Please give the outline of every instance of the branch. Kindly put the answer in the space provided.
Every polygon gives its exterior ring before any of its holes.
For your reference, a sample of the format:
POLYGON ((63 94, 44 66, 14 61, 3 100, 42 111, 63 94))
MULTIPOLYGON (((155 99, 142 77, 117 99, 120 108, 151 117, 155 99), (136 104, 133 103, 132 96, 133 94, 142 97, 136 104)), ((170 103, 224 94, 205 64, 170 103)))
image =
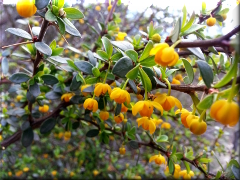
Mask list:
POLYGON ((118 0, 115 0, 109 13, 108 14, 108 15, 105 21, 105 25, 107 25, 107 24, 110 20, 113 14, 115 8, 117 4, 118 0))
POLYGON ((7 79, 3 79, 1 80, 0 81, 0 85, 5 84, 11 84, 12 82, 7 79))

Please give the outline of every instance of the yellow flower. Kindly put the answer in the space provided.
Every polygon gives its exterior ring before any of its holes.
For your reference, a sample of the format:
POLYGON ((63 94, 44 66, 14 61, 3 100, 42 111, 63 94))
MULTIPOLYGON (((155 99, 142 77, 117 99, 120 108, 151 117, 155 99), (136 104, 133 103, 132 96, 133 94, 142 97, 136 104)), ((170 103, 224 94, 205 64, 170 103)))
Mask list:
POLYGON ((141 127, 145 130, 149 130, 150 134, 153 134, 155 132, 156 128, 156 126, 157 126, 162 123, 162 121, 160 118, 159 120, 148 118, 150 117, 143 117, 139 118, 136 120, 138 124, 138 128, 139 126, 143 126, 141 127))
POLYGON ((166 122, 164 122, 161 126, 161 128, 166 129, 170 129, 171 128, 171 124, 166 122))
POLYGON ((206 22, 209 27, 210 25, 210 27, 215 25, 216 22, 216 18, 212 17, 208 18, 206 22))
POLYGON ((178 109, 175 113, 176 114, 181 113, 181 121, 183 125, 187 128, 189 128, 188 124, 187 126, 187 121, 186 120, 187 116, 191 114, 187 109, 182 108, 182 110, 178 109))
POLYGON ((20 16, 25 17, 25 18, 30 17, 36 13, 37 9, 35 5, 35 1, 33 0, 18 0, 16 6, 17 11, 20 16))
POLYGON ((183 78, 181 74, 177 74, 175 77, 175 79, 180 80, 178 81, 183 81, 183 78))
POLYGON ((67 39, 71 38, 71 35, 70 34, 66 34, 65 37, 67 39))
POLYGON ((121 112, 127 112, 128 110, 128 109, 122 102, 121 112))
POLYGON ((161 36, 160 35, 156 33, 156 34, 153 35, 151 39, 154 41, 152 42, 159 43, 161 40, 161 36))
POLYGON ((154 59, 156 63, 165 67, 168 66, 172 66, 176 64, 179 58, 178 53, 174 51, 174 48, 170 47, 169 46, 167 43, 158 43, 160 44, 156 44, 154 48, 152 48, 149 55, 155 55, 155 59, 154 59))
POLYGON ((119 147, 119 152, 122 156, 123 155, 126 153, 126 150, 124 146, 123 145, 120 149, 119 147))
POLYGON ((182 83, 180 81, 174 78, 173 77, 171 84, 181 85, 180 84, 182 83))
POLYGON ((102 120, 107 120, 109 117, 109 113, 106 111, 100 111, 99 115, 102 120))
POLYGON ((23 172, 24 171, 19 170, 21 171, 17 171, 15 174, 15 176, 19 177, 22 176, 23 172))
POLYGON ((132 111, 132 113, 135 117, 138 112, 139 112, 142 117, 145 116, 150 117, 152 115, 153 111, 153 107, 154 107, 160 111, 161 111, 161 115, 163 113, 163 109, 161 105, 159 103, 152 101, 146 100, 148 101, 139 101, 133 106, 132 111))
POLYGON ((44 159, 45 158, 48 158, 48 154, 43 154, 44 159))
POLYGON ((51 172, 52 176, 56 176, 57 175, 57 171, 55 170, 51 172))
POLYGON ((25 172, 28 172, 30 170, 28 169, 30 168, 27 167, 23 168, 24 173, 25 172))
POLYGON ((74 172, 70 172, 70 177, 72 177, 76 174, 74 172))
POLYGON ((137 179, 141 180, 142 179, 141 176, 136 175, 136 176, 133 177, 133 179, 137 179))
POLYGON ((8 176, 12 177, 10 176, 12 176, 12 172, 9 171, 8 174, 8 176))
POLYGON ((111 94, 110 97, 112 99, 116 102, 120 104, 124 103, 125 101, 128 105, 130 103, 131 99, 130 95, 127 91, 117 87, 118 88, 115 88, 113 89, 111 94))
POLYGON ((143 100, 143 96, 141 94, 137 94, 136 96, 139 101, 142 100, 143 100))
POLYGON ((193 171, 190 171, 188 175, 187 170, 182 170, 184 171, 180 171, 179 175, 183 177, 183 179, 192 179, 190 178, 194 176, 194 175, 193 171))
POLYGON ((98 98, 100 95, 104 95, 107 91, 110 96, 112 90, 110 86, 108 84, 98 83, 95 85, 94 93, 98 98))
POLYGON ((176 106, 180 109, 182 109, 182 106, 180 101, 176 98, 172 96, 169 96, 165 93, 162 94, 158 93, 156 95, 156 99, 155 97, 154 101, 160 103, 158 104, 162 104, 161 105, 165 111, 169 111, 171 109, 175 106, 176 106))
POLYGON ((114 117, 115 122, 118 124, 122 122, 124 118, 124 116, 121 112, 119 115, 115 116, 114 117))
POLYGON ((228 125, 232 127, 236 125, 238 123, 239 119, 239 108, 238 104, 232 101, 233 102, 229 102, 226 100, 219 100, 212 104, 210 111, 210 116, 220 123, 224 125, 228 125))
POLYGON ((202 77, 200 75, 198 79, 200 82, 202 79, 202 77))
POLYGON ((89 93, 90 92, 84 92, 82 91, 90 86, 92 85, 86 84, 81 86, 81 90, 82 94, 86 97, 89 93))
POLYGON ((63 132, 61 132, 58 134, 58 138, 61 139, 63 136, 64 135, 63 132))
POLYGON ((94 177, 95 175, 96 177, 99 173, 99 171, 95 170, 93 172, 94 177))
POLYGON ((69 102, 70 100, 74 95, 74 93, 66 93, 62 95, 61 98, 62 102, 64 99, 65 102, 69 102))
POLYGON ((67 141, 71 138, 71 131, 65 131, 64 136, 64 140, 67 141))
POLYGON ((47 105, 42 105, 44 106, 39 106, 39 111, 43 113, 44 113, 48 112, 49 108, 49 106, 47 105))
POLYGON ((150 157, 149 162, 156 161, 154 162, 158 165, 165 164, 165 159, 160 153, 159 155, 155 155, 150 157))
MULTIPOLYGON (((181 168, 180 165, 176 164, 174 164, 175 170, 174 169, 174 174, 173 175, 174 179, 179 179, 180 175, 181 168)), ((165 171, 168 173, 169 173, 169 168, 168 165, 165 171)))
POLYGON ((193 134, 198 135, 204 134, 207 128, 207 124, 203 121, 200 122, 199 119, 196 119, 192 120, 189 128, 190 130, 193 134))
POLYGON ((123 41, 124 39, 127 35, 126 33, 122 32, 118 32, 118 33, 115 39, 117 41, 123 41))
POLYGON ((101 6, 97 5, 95 8, 96 11, 101 11, 101 6))
POLYGON ((96 112, 98 109, 98 103, 95 99, 89 98, 85 100, 83 106, 85 109, 92 110, 94 112, 96 112))
POLYGON ((16 99, 18 100, 16 101, 19 101, 24 97, 21 95, 17 95, 16 99))
POLYGON ((112 7, 112 5, 109 5, 107 9, 109 13, 111 11, 112 7))
POLYGON ((79 22, 80 24, 84 24, 84 20, 83 19, 79 19, 79 22))
POLYGON ((3 139, 1 134, 0 137, 0 141, 4 140, 3 139))

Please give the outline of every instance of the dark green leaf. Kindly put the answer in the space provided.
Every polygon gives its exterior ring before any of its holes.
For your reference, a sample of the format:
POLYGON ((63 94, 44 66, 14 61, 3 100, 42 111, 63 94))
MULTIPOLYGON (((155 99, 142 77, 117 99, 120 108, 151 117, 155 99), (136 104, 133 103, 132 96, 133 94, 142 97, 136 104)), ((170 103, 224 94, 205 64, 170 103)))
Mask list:
POLYGON ((97 66, 97 60, 94 56, 92 52, 93 51, 88 51, 87 53, 89 60, 89 61, 93 66, 97 66))
POLYGON ((11 82, 18 84, 28 81, 30 78, 31 77, 27 75, 27 74, 19 72, 20 73, 16 73, 12 75, 9 79, 11 82))
POLYGON ((233 174, 236 179, 240 179, 240 169, 233 165, 231 168, 233 174))
POLYGON ((27 32, 21 29, 17 28, 10 28, 6 29, 7 32, 11 32, 10 33, 23 38, 27 39, 32 40, 32 36, 27 32))
POLYGON ((73 96, 70 100, 71 103, 76 104, 83 104, 85 100, 83 96, 78 95, 74 95, 76 96, 73 96))
POLYGON ((165 74, 167 78, 169 76, 173 73, 179 69, 169 69, 171 70, 167 70, 166 74, 165 74))
POLYGON ((132 149, 139 149, 139 145, 137 141, 134 141, 132 140, 127 143, 132 149))
POLYGON ((119 59, 119 62, 118 60, 114 66, 113 65, 112 73, 120 77, 124 78, 125 76, 133 67, 131 59, 130 59, 127 57, 121 57, 123 58, 119 59))
POLYGON ((33 104, 35 102, 36 98, 28 91, 26 95, 27 100, 31 103, 33 104))
POLYGON ((81 87, 82 82, 81 81, 77 81, 76 76, 78 75, 76 74, 75 74, 70 85, 70 89, 71 91, 75 91, 79 90, 80 85, 81 87))
POLYGON ((93 65, 90 63, 86 61, 78 61, 74 62, 74 63, 80 71, 81 71, 87 74, 93 75, 92 72, 93 65))
POLYGON ((5 75, 7 75, 9 69, 9 65, 8 60, 5 56, 4 58, 3 56, 1 64, 2 73, 5 75))
POLYGON ((213 72, 211 67, 204 61, 199 60, 197 61, 196 62, 199 68, 201 76, 202 77, 205 84, 208 88, 210 88, 212 83, 213 83, 213 72))
POLYGON ((40 10, 46 7, 47 7, 48 3, 49 5, 50 0, 35 0, 35 6, 36 6, 38 10, 40 10))
POLYGON ((94 137, 98 135, 99 134, 99 130, 97 129, 91 129, 93 130, 89 130, 86 134, 87 137, 94 137))
POLYGON ((157 84, 161 86, 162 87, 166 88, 167 86, 157 78, 155 76, 154 78, 157 84))
POLYGON ((118 104, 118 102, 115 110, 115 116, 119 115, 121 112, 122 104, 118 104))
POLYGON ((33 140, 34 136, 33 130, 30 128, 29 128, 24 131, 22 133, 21 141, 23 146, 26 147, 30 146, 33 140))
POLYGON ((46 44, 42 42, 35 42, 35 46, 37 50, 46 55, 51 56, 52 52, 51 48, 46 44))
POLYGON ((133 90, 136 95, 138 91, 137 88, 137 87, 133 80, 129 80, 129 82, 128 83, 133 90))
POLYGON ((175 167, 173 161, 170 159, 169 158, 168 165, 169 169, 169 173, 173 175, 175 170, 175 167))
POLYGON ((35 97, 37 97, 41 92, 40 93, 40 88, 38 84, 37 83, 33 83, 35 84, 29 86, 29 92, 35 97))
POLYGON ((152 87, 152 84, 150 79, 144 70, 140 68, 140 73, 143 84, 145 89, 147 89, 148 92, 151 91, 152 87))
POLYGON ((65 26, 66 30, 65 28, 66 32, 67 32, 72 35, 77 37, 81 37, 81 35, 74 25, 66 18, 63 18, 64 24, 65 22, 65 26))
POLYGON ((57 17, 57 21, 60 33, 63 35, 65 34, 65 29, 66 31, 65 24, 61 18, 57 17))
POLYGON ((214 18, 216 18, 217 21, 222 22, 224 21, 223 17, 220 15, 215 15, 214 18))
POLYGON ((66 13, 66 17, 72 19, 72 20, 76 20, 84 18, 84 16, 82 12, 75 8, 67 7, 69 8, 64 8, 64 10, 66 13))
POLYGON ((56 124, 56 120, 52 118, 48 118, 50 119, 45 120, 41 126, 40 127, 40 133, 43 134, 49 133, 55 126, 56 124))
POLYGON ((59 82, 57 78, 55 76, 48 74, 42 76, 41 77, 45 84, 49 85, 53 85, 59 82))
POLYGON ((60 99, 61 98, 61 94, 57 93, 53 91, 49 91, 51 92, 46 93, 45 97, 50 100, 60 99))
POLYGON ((152 70, 152 69, 146 67, 142 67, 142 68, 146 73, 151 81, 152 87, 152 89, 155 89, 157 84, 155 78, 154 79, 155 75, 153 71, 152 70))

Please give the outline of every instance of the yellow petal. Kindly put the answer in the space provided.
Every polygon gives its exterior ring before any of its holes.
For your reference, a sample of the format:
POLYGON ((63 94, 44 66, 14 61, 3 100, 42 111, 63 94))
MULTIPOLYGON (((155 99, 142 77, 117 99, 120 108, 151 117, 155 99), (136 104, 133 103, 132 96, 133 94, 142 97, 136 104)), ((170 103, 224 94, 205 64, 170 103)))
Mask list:
POLYGON ((135 116, 138 112, 142 110, 144 105, 144 101, 140 101, 136 103, 132 108, 132 114, 135 116))
POLYGON ((149 162, 151 162, 155 160, 158 156, 159 155, 153 155, 155 156, 151 156, 149 160, 149 162))
POLYGON ((156 128, 156 127, 155 123, 151 120, 149 120, 149 128, 150 134, 153 134, 155 132, 156 128))
POLYGON ((162 94, 158 94, 156 95, 157 97, 153 100, 159 103, 160 104, 162 104, 166 101, 167 95, 166 93, 162 94))
POLYGON ((151 101, 151 103, 154 107, 160 111, 161 111, 161 116, 163 114, 163 110, 162 106, 158 103, 153 101, 151 101))
POLYGON ((176 98, 172 96, 173 100, 174 98, 175 104, 179 109, 182 109, 182 105, 180 101, 176 98))

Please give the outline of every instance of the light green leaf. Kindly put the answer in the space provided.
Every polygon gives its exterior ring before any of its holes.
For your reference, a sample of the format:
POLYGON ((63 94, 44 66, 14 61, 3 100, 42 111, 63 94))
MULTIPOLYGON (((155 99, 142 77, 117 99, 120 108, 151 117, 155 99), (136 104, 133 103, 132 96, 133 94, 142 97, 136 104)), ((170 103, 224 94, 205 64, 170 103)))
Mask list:
POLYGON ((126 55, 136 63, 138 59, 138 53, 134 50, 128 50, 124 53, 126 53, 126 55))
POLYGON ((211 94, 207 96, 199 103, 198 103, 197 107, 202 110, 207 109, 209 109, 210 108, 212 104, 214 99, 214 95, 212 94, 211 94))
POLYGON ((173 31, 171 33, 170 37, 173 43, 177 41, 179 39, 179 35, 181 31, 181 25, 182 21, 181 23, 181 18, 179 18, 174 27, 173 31))
POLYGON ((129 71, 126 75, 127 78, 134 80, 138 75, 139 69, 139 65, 141 64, 138 64, 138 65, 129 71))
POLYGON ((183 14, 183 18, 181 27, 183 27, 185 25, 187 16, 187 10, 185 4, 182 10, 183 14))
POLYGON ((48 21, 53 22, 57 21, 57 18, 52 12, 50 8, 46 13, 45 15, 45 19, 48 21))
POLYGON ((192 25, 195 19, 195 13, 194 10, 190 18, 190 19, 186 25, 182 28, 181 27, 181 32, 183 32, 190 28, 192 25))
POLYGON ((140 68, 140 72, 141 78, 145 89, 146 87, 147 89, 148 92, 151 91, 152 87, 152 84, 150 79, 144 70, 140 68))
POLYGON ((140 62, 148 57, 150 52, 153 47, 153 43, 150 39, 146 46, 140 58, 139 57, 139 62, 140 62))
POLYGON ((112 55, 113 49, 113 47, 111 43, 108 38, 104 37, 102 37, 102 42, 106 52, 108 55, 108 59, 110 59, 112 55))
POLYGON ((193 69, 191 65, 186 59, 182 59, 182 60, 184 64, 184 66, 186 70, 188 76, 184 78, 184 82, 187 84, 191 84, 193 81, 194 77, 194 73, 193 69))
POLYGON ((168 142, 168 136, 164 135, 160 135, 156 140, 156 142, 168 142))
POLYGON ((190 34, 196 31, 205 27, 207 26, 204 25, 195 24, 193 25, 187 30, 182 33, 181 32, 181 36, 185 36, 190 34))
POLYGON ((155 66, 156 64, 154 58, 155 60, 155 56, 150 56, 148 57, 140 62, 140 63, 142 66, 151 67, 155 66))
POLYGON ((83 13, 79 10, 75 8, 69 7, 68 8, 64 8, 64 10, 66 13, 66 17, 72 19, 72 20, 76 20, 84 18, 84 17, 83 13))

